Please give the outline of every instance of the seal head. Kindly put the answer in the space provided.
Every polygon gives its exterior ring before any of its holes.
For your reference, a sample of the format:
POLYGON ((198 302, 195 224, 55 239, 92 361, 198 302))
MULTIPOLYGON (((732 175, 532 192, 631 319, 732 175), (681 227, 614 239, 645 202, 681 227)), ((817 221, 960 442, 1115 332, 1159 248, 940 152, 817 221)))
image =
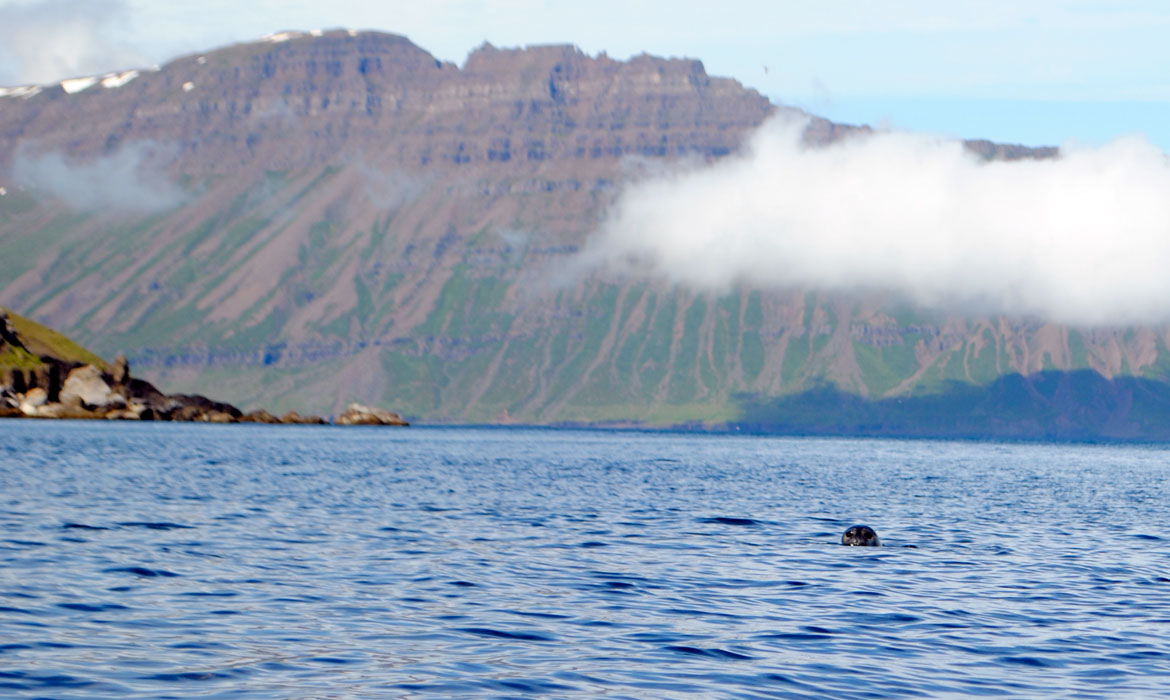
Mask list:
POLYGON ((863 525, 856 525, 847 529, 842 536, 841 544, 847 546, 881 546, 880 540, 876 532, 870 527, 863 525))

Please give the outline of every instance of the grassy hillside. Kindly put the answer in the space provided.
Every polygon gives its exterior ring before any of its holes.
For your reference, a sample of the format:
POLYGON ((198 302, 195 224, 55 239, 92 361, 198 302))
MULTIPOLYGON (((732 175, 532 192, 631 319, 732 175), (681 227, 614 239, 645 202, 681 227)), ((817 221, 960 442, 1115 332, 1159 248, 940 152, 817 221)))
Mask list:
MULTIPOLYGON (((211 392, 241 406, 334 413, 352 399, 388 406, 422 420, 465 422, 610 422, 660 424, 733 421, 744 412, 740 396, 791 396, 825 384, 868 399, 933 395, 959 384, 986 386, 1003 376, 1053 370, 1093 370, 1108 378, 1131 376, 1161 381, 1170 377, 1166 329, 1076 329, 1006 318, 969 318, 924 311, 875 294, 862 298, 741 288, 722 294, 699 294, 646 280, 569 276, 570 262, 593 224, 570 215, 613 195, 603 184, 584 191, 552 178, 518 201, 456 173, 425 185, 403 176, 376 195, 365 191, 368 175, 333 165, 300 173, 262 171, 204 182, 204 195, 168 213, 131 218, 108 215, 57 217, 51 200, 26 201, 0 229, 0 259, 27 255, 23 271, 0 287, 24 312, 49 321, 107 356, 124 351, 137 372, 155 382, 186 392, 211 392), (40 249, 28 250, 26 232, 44 226, 40 249)), ((37 331, 46 349, 66 353, 84 352, 37 331)), ((511 190, 524 179, 495 176, 511 190)))
POLYGON ((62 334, 1 306, 0 311, 6 312, 11 326, 26 348, 18 348, 6 345, 0 352, 0 370, 12 367, 23 369, 31 369, 42 365, 41 356, 51 356, 64 361, 95 365, 108 370, 109 366, 102 358, 62 334))

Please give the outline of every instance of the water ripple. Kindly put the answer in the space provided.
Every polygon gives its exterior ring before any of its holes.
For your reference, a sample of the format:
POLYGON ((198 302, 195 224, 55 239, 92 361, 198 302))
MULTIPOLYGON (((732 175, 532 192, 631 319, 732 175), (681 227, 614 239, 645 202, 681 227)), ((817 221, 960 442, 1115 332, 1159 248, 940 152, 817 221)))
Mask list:
POLYGON ((174 425, 111 426, 11 420, 0 430, 0 696, 17 698, 296 697, 474 696, 823 698, 1168 696, 1163 679, 1170 674, 1170 553, 1163 551, 1170 469, 1167 448, 751 438, 676 434, 444 429, 397 431, 174 425), (857 521, 875 525, 887 547, 840 548, 840 532, 857 521))

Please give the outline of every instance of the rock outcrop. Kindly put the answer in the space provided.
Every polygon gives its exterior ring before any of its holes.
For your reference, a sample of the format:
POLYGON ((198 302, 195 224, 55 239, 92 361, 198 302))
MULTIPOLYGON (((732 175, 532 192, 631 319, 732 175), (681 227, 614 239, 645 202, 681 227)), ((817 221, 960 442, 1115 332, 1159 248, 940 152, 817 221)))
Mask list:
MULTIPOLYGON (((130 377, 128 369, 122 374, 123 382, 114 381, 114 376, 93 365, 70 366, 50 357, 41 358, 53 368, 48 372, 35 371, 10 373, 8 382, 0 386, 0 404, 19 409, 19 414, 27 417, 46 418, 146 420, 214 422, 236 422, 243 414, 231 404, 217 402, 200 395, 166 395, 148 382, 130 377), (67 377, 54 394, 53 383, 48 378, 62 375, 67 377), (12 378, 20 375, 24 384, 24 391, 18 391, 12 378)), ((8 410, 7 415, 16 415, 8 410)))
POLYGON ((279 423, 288 424, 319 425, 328 424, 328 421, 318 416, 303 416, 295 411, 289 411, 279 419, 279 423))
MULTIPOLYGON (((112 366, 67 360, 48 354, 36 355, 12 325, 7 312, 0 308, 0 417, 182 421, 189 422, 323 425, 329 423, 323 418, 291 411, 278 418, 262 408, 245 414, 231 404, 216 401, 199 394, 164 394, 149 382, 132 376, 128 360, 122 355, 117 356, 112 366)), ((399 414, 351 403, 350 409, 337 420, 339 425, 409 425, 399 414)))
POLYGON ((275 425, 280 424, 323 425, 327 425, 328 421, 318 416, 304 416, 295 411, 289 411, 285 415, 278 417, 263 409, 259 409, 245 414, 240 418, 238 422, 269 424, 275 425))
POLYGON ((115 393, 103 374, 101 370, 93 365, 84 365, 69 372, 60 392, 59 402, 66 405, 82 407, 92 411, 107 408, 126 408, 126 398, 123 394, 115 393))
POLYGON ((240 422, 247 423, 272 424, 280 424, 282 420, 263 409, 259 409, 245 414, 240 418, 240 422))
POLYGON ((325 423, 324 418, 304 417, 292 411, 281 420, 262 410, 245 415, 235 406, 196 394, 165 394, 149 382, 132 376, 128 360, 120 354, 111 367, 65 359, 51 354, 35 354, 13 326, 6 311, 0 309, 0 417, 182 421, 220 423, 231 423, 243 421, 279 423, 325 423))
POLYGON ((366 406, 358 403, 351 403, 347 408, 335 421, 337 425, 371 425, 394 426, 406 426, 410 424, 396 413, 366 406))

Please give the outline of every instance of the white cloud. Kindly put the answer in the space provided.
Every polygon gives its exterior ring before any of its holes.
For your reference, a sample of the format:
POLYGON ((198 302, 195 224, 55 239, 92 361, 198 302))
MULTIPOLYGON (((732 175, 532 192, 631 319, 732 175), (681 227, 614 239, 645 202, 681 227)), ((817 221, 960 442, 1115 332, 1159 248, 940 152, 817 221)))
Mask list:
POLYGON ((42 0, 38 2, 28 2, 0 4, 0 85, 23 84, 44 84, 65 78, 142 66, 145 62, 141 54, 131 47, 124 35, 129 16, 125 4, 120 0, 42 0))
POLYGON ((23 186, 58 198, 76 211, 113 211, 146 213, 162 211, 178 206, 187 198, 182 190, 168 179, 156 165, 156 159, 167 154, 166 150, 151 142, 139 142, 125 146, 113 153, 85 163, 75 163, 54 152, 34 154, 27 148, 19 148, 14 159, 13 174, 15 181, 23 186))
POLYGON ((808 287, 831 290, 887 289, 901 292, 924 304, 941 307, 959 305, 1086 325, 1170 320, 1170 165, 1165 154, 1140 138, 1121 139, 1099 148, 1066 147, 1059 159, 983 162, 958 142, 925 135, 889 132, 851 138, 824 148, 805 148, 799 141, 804 122, 773 120, 760 129, 743 156, 630 186, 582 254, 584 263, 612 265, 631 273, 661 275, 685 285, 718 290, 740 281, 772 287, 808 287))

